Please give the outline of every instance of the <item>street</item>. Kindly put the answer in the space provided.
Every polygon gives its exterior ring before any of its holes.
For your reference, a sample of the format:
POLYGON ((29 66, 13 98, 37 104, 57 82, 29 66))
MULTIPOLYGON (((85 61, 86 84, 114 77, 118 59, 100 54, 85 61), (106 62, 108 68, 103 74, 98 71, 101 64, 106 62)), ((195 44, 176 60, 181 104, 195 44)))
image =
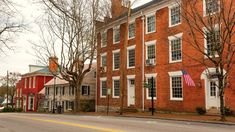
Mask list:
POLYGON ((235 126, 224 125, 201 123, 197 123, 178 121, 174 121, 151 119, 131 118, 123 117, 119 117, 93 116, 71 115, 59 115, 45 114, 11 113, 0 113, 0 132, 79 132, 138 132, 234 132, 235 126))

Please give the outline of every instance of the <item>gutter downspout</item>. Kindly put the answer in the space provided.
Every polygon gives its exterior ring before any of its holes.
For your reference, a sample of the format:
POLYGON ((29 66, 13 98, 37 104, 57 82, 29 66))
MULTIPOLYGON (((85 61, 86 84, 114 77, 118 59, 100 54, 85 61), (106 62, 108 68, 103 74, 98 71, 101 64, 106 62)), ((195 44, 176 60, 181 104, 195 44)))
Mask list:
MULTIPOLYGON (((144 35, 145 31, 144 26, 145 16, 144 16, 142 11, 141 10, 141 14, 142 18, 141 16, 142 22, 142 83, 144 83, 144 70, 145 66, 144 68, 145 61, 143 60, 145 60, 144 53, 145 45, 144 47, 145 43, 144 35)), ((145 89, 143 85, 142 86, 142 110, 144 113, 145 107, 144 108, 145 105, 145 98, 144 93, 145 89)))

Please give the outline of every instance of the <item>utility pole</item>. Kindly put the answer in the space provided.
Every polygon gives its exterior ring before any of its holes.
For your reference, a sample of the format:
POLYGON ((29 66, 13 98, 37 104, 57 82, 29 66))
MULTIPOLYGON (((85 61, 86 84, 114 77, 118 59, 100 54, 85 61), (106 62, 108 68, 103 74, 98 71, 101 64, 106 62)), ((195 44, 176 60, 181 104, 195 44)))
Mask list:
POLYGON ((8 93, 8 89, 9 89, 8 85, 8 81, 9 77, 8 70, 7 71, 7 100, 6 105, 7 103, 7 109, 8 107, 8 95, 9 97, 8 93))

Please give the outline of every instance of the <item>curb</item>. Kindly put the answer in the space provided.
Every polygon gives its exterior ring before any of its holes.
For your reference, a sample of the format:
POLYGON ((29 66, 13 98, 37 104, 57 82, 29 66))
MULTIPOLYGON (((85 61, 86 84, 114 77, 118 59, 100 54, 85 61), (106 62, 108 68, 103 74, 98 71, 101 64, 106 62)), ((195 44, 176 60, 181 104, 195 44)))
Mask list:
POLYGON ((164 120, 169 121, 182 121, 187 122, 202 123, 213 124, 222 125, 235 126, 235 123, 229 122, 214 121, 210 121, 196 120, 179 119, 171 118, 166 118, 156 117, 152 117, 136 116, 120 115, 116 115, 118 116, 112 116, 115 117, 122 117, 131 118, 129 117, 133 118, 152 119, 164 120))

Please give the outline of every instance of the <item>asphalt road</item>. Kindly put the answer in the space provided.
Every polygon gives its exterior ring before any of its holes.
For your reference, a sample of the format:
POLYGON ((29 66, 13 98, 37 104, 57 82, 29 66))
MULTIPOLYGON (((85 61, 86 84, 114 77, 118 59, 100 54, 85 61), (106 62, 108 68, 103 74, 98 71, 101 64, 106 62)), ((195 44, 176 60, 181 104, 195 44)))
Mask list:
POLYGON ((147 119, 136 118, 118 117, 94 116, 70 115, 58 115, 46 114, 10 113, 0 113, 0 132, 235 132, 235 126, 227 125, 212 124, 202 123, 196 123, 180 121, 172 121, 167 120, 147 119))

